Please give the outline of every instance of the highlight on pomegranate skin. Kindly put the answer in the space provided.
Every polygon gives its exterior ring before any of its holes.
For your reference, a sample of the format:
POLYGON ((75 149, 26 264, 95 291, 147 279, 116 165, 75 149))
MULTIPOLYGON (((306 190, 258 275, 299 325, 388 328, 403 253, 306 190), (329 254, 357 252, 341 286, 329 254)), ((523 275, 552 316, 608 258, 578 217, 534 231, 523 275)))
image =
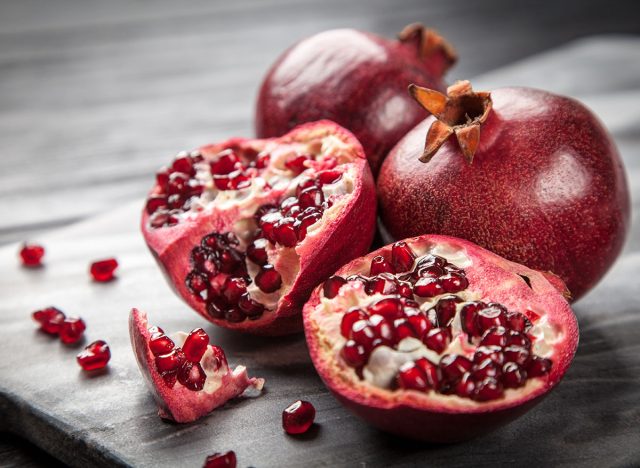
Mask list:
POLYGON ((306 401, 298 400, 285 409, 282 414, 282 425, 286 433, 293 435, 301 434, 307 432, 314 422, 316 412, 314 407, 310 402, 306 401))
POLYGON ((112 281, 115 277, 115 271, 118 266, 118 261, 114 258, 111 258, 93 262, 90 266, 90 274, 95 282, 108 282, 112 281))
POLYGON ((340 29, 325 31, 302 40, 283 53, 275 62, 263 80, 257 101, 255 118, 256 132, 259 137, 273 137, 281 135, 300 124, 326 118, 336 122, 354 133, 363 146, 374 175, 378 173, 381 163, 394 144, 425 117, 405 91, 411 82, 437 89, 444 89, 443 75, 457 61, 456 53, 448 42, 436 32, 419 24, 410 24, 399 33, 397 39, 387 39, 368 32, 351 29, 340 29))
POLYGON ((210 344, 209 335, 201 328, 194 329, 190 333, 178 332, 169 336, 158 326, 149 326, 146 313, 133 309, 130 314, 129 329, 132 346, 138 365, 148 387, 155 399, 159 409, 158 413, 162 418, 181 423, 195 421, 231 399, 241 395, 252 396, 262 390, 264 379, 258 378, 249 378, 245 367, 241 365, 232 370, 228 365, 225 353, 220 347, 210 344))
POLYGON ((83 351, 78 354, 76 359, 82 369, 89 372, 104 369, 107 365, 111 357, 110 349, 107 343, 102 340, 97 340, 86 346, 83 351))
POLYGON ((178 154, 170 165, 157 173, 155 185, 148 197, 142 218, 142 229, 146 242, 177 293, 199 314, 219 326, 257 334, 282 335, 302 330, 301 308, 314 287, 329 276, 342 263, 365 253, 370 246, 375 229, 375 195, 373 179, 361 146, 349 132, 331 122, 323 121, 299 127, 283 137, 263 140, 234 139, 178 154))
POLYGON ((468 81, 460 81, 449 87, 446 96, 437 90, 411 86, 411 92, 418 102, 432 114, 403 137, 386 158, 379 175, 377 185, 381 216, 388 242, 425 233, 448 235, 467 239, 506 258, 541 271, 551 271, 565 282, 575 301, 591 290, 611 266, 621 251, 630 224, 630 197, 623 165, 611 136, 591 111, 574 99, 531 88, 503 88, 485 92, 475 92, 468 81))
POLYGON ((40 245, 31 243, 24 243, 19 251, 19 255, 23 266, 31 268, 34 268, 42 266, 42 259, 45 253, 44 247, 40 245))
POLYGON ((376 427, 407 437, 435 442, 449 442, 463 440, 489 431, 523 414, 557 385, 569 366, 578 344, 577 321, 563 293, 565 288, 558 279, 504 259, 465 240, 435 235, 426 235, 396 242, 349 263, 315 290, 303 312, 306 337, 313 363, 328 388, 349 408, 376 427))
POLYGON ((237 462, 236 455, 234 451, 227 451, 229 452, 219 453, 218 452, 208 456, 205 461, 203 468, 236 468, 237 462))

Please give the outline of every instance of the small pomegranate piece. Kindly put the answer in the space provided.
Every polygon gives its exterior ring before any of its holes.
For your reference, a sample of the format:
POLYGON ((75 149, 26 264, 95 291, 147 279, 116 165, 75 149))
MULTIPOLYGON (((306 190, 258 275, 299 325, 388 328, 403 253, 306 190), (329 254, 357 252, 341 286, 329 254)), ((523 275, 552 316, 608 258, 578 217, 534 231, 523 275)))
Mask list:
POLYGON ((310 402, 306 401, 298 400, 285 409, 282 414, 282 422, 283 428, 287 433, 292 435, 305 433, 310 428, 314 421, 316 412, 314 407, 310 402))
POLYGON ((90 273, 93 278, 95 282, 108 282, 114 279, 114 273, 118 265, 117 259, 112 258, 98 261, 92 263, 90 267, 90 273))
POLYGON ((237 464, 236 456, 234 451, 227 451, 229 452, 219 453, 218 452, 208 456, 205 461, 203 468, 236 468, 237 464))
POLYGON ((558 383, 568 368, 577 345, 577 322, 563 294, 564 288, 547 275, 508 261, 465 240, 435 235, 425 235, 388 245, 341 267, 332 278, 347 278, 318 286, 304 308, 303 316, 308 347, 313 362, 321 378, 346 406, 379 428, 408 437, 437 442, 453 442, 482 434, 517 417, 539 400, 558 383), (398 284, 406 285, 408 290, 399 293, 398 284), (439 290, 427 290, 433 284, 442 285, 439 290), (387 258, 393 272, 384 267, 387 258), (443 286, 452 277, 456 282, 443 286))
POLYGON ((65 314, 60 310, 55 307, 47 307, 47 308, 33 312, 32 316, 34 320, 40 324, 40 329, 46 333, 53 335, 58 335, 61 327, 65 319, 65 314))
POLYGON ((19 253, 23 266, 28 267, 38 267, 42 265, 42 259, 45 253, 45 249, 41 245, 29 243, 24 243, 20 249, 19 253))
POLYGON ((85 322, 81 318, 71 317, 67 317, 62 323, 60 327, 59 334, 60 339, 63 343, 68 344, 76 343, 81 339, 86 328, 85 322))
POLYGON ((105 367, 109 361, 111 357, 110 349, 106 342, 102 340, 97 340, 86 346, 84 350, 77 355, 77 361, 84 371, 92 371, 101 369, 105 367))

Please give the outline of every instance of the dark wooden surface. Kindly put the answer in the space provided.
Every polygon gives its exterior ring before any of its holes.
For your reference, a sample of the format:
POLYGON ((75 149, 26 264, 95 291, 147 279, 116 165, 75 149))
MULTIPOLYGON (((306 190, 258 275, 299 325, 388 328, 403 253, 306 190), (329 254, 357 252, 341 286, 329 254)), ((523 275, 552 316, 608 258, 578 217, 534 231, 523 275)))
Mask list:
MULTIPOLYGON (((638 396, 638 308, 633 292, 638 289, 640 235, 636 224, 622 260, 594 292, 576 305, 582 332, 579 354, 564 384, 532 414, 494 434, 461 446, 421 448, 377 433, 350 416, 329 396, 311 369, 302 338, 255 342, 209 327, 236 363, 245 362, 254 374, 268 377, 268 392, 259 400, 239 402, 194 425, 183 428, 160 423, 138 375, 127 341, 125 321, 128 307, 138 304, 169 329, 187 329, 202 323, 168 291, 137 235, 136 202, 146 192, 154 169, 178 150, 234 134, 250 134, 255 91, 265 69, 280 51, 296 39, 327 28, 351 26, 391 35, 408 22, 421 21, 442 31, 458 48, 462 60, 449 77, 471 77, 548 48, 556 50, 483 75, 475 83, 477 88, 511 84, 532 85, 576 96, 596 110, 615 135, 629 172, 636 216, 640 197, 640 40, 636 37, 597 37, 557 48, 574 37, 603 32, 640 33, 636 2, 519 2, 517 8, 502 0, 483 2, 284 2, 90 2, 28 0, 0 3, 0 244, 33 237, 47 242, 49 267, 36 273, 16 269, 14 244, 0 250, 0 406, 4 430, 16 431, 58 457, 72 464, 118 463, 198 466, 209 451, 233 448, 238 451, 242 466, 326 465, 453 464, 542 463, 614 466, 640 464, 638 396), (104 337, 112 343, 114 358, 111 373, 98 379, 83 379, 72 359, 75 352, 34 333, 27 312, 50 302, 88 319, 90 339, 104 337), (304 395, 318 406, 318 429, 305 440, 286 438, 279 432, 278 414, 289 401, 304 395), (90 259, 116 253, 123 263, 120 281, 103 288, 88 283, 85 270, 90 259), (44 232, 113 209, 114 213, 50 235, 44 232), (24 347, 24 363, 18 369, 12 356, 24 347)), ((13 437, 0 445, 1 465, 50 466, 53 460, 13 437)))

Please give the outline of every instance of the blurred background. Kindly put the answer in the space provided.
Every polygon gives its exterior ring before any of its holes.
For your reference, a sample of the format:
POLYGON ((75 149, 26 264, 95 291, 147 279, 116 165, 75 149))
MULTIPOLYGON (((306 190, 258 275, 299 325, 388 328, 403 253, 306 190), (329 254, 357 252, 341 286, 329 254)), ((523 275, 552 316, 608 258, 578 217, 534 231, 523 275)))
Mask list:
MULTIPOLYGON (((144 196, 155 170, 179 150, 234 135, 251 135, 254 102, 259 83, 268 67, 287 46, 306 36, 330 28, 353 27, 392 37, 408 23, 421 22, 443 34, 458 49, 459 61, 449 74, 449 80, 471 78, 588 36, 631 37, 640 34, 640 2, 636 0, 606 1, 577 0, 557 1, 460 0, 354 1, 337 0, 309 1, 277 0, 191 1, 2 0, 0 6, 0 245, 35 237, 41 233, 113 209, 144 196)), ((3 432, 0 448, 0 466, 51 466, 55 461, 22 440, 3 432)), ((598 80, 616 79, 617 70, 603 68, 598 75, 598 80)), ((640 83, 626 83, 640 89, 640 83)))

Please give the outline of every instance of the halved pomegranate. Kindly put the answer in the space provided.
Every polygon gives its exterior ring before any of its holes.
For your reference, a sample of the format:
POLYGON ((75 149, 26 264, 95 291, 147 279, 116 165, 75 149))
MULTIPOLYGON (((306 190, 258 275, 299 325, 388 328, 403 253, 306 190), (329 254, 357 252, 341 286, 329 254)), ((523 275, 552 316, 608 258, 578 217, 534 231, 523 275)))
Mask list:
POLYGON ((193 421, 207 414, 227 401, 240 395, 248 389, 261 390, 265 381, 260 378, 249 378, 245 367, 239 366, 232 370, 228 366, 224 351, 220 347, 209 344, 209 336, 201 329, 195 329, 189 334, 179 332, 169 337, 158 327, 148 327, 147 314, 133 308, 129 321, 129 331, 133 350, 142 374, 159 407, 159 416, 182 423, 193 421))
POLYGON ((557 279, 506 260, 467 241, 443 236, 425 235, 386 246, 346 265, 314 292, 303 313, 306 336, 313 363, 327 386, 346 406, 378 428, 404 436, 434 442, 447 442, 463 440, 488 431, 521 415, 541 399, 558 383, 570 364, 578 343, 577 323, 557 279))
POLYGON ((178 155, 169 167, 158 172, 155 185, 149 196, 142 218, 142 228, 146 242, 177 292, 195 310, 208 320, 223 327, 265 335, 281 335, 301 330, 301 309, 312 289, 329 276, 340 264, 367 252, 375 230, 375 195, 373 179, 361 146, 349 132, 331 122, 322 121, 299 127, 281 138, 261 140, 234 139, 178 155))

